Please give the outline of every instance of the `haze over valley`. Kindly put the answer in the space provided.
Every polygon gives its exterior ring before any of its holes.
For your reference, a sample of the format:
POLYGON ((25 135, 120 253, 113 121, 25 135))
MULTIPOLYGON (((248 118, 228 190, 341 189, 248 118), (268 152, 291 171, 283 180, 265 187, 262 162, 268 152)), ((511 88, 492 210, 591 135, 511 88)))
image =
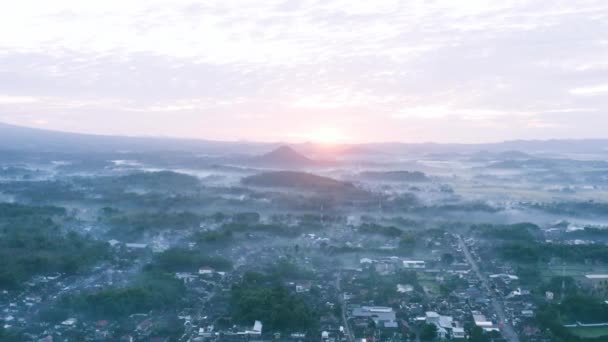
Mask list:
MULTIPOLYGON (((608 141, 517 141, 483 145, 389 143, 351 145, 256 143, 80 135, 2 125, 0 161, 1 256, 11 261, 0 266, 3 339, 34 340, 50 336, 55 340, 134 338, 141 341, 159 337, 177 340, 230 340, 281 333, 282 339, 315 341, 319 338, 351 341, 367 335, 390 341, 424 338, 429 334, 455 339, 461 333, 484 340, 553 340, 554 336, 601 334, 600 328, 567 328, 564 333, 551 325, 558 323, 551 310, 577 310, 566 301, 581 296, 592 304, 587 275, 608 273, 608 201, 608 141), (388 321, 367 325, 364 310, 389 310, 388 321), (449 327, 433 323, 434 312, 454 321, 449 327), (256 321, 263 325, 262 331, 250 330, 256 321), (563 293, 560 283, 568 281, 567 293, 563 293), (484 316, 487 326, 474 321, 484 316)), ((602 314, 585 316, 584 324, 601 322, 602 314)), ((576 324, 578 316, 568 316, 562 324, 576 324)), ((593 296, 601 296, 602 289, 593 286, 593 296)))

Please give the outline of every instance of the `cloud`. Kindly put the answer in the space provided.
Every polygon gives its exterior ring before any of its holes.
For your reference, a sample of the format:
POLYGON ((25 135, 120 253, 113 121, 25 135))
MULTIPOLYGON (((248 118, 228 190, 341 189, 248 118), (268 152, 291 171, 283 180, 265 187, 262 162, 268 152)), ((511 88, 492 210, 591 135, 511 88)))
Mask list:
POLYGON ((572 94, 575 95, 592 96, 604 94, 608 93, 608 84, 600 84, 602 85, 598 85, 585 87, 574 88, 568 91, 572 94))
POLYGON ((38 98, 30 96, 20 96, 4 95, 0 95, 0 105, 24 104, 29 103, 38 102, 39 100, 38 98))
POLYGON ((381 0, 372 2, 340 0, 218 0, 201 2, 190 0, 93 1, 59 0, 50 3, 22 0, 0 14, 0 95, 0 120, 27 125, 43 116, 49 128, 108 133, 154 134, 221 138, 282 139, 280 132, 294 132, 292 125, 298 124, 303 132, 316 132, 327 122, 350 138, 366 140, 398 140, 408 138, 445 141, 471 139, 470 128, 484 125, 488 134, 478 138, 495 140, 539 137, 550 133, 556 137, 597 135, 596 125, 582 125, 580 117, 596 120, 607 111, 608 73, 607 60, 608 4, 600 0, 538 2, 530 0, 485 1, 479 0, 381 0), (127 118, 121 128, 105 124, 106 117, 127 118), (239 118, 248 120, 249 129, 238 127, 239 118), (570 126, 572 133, 558 130, 570 126))

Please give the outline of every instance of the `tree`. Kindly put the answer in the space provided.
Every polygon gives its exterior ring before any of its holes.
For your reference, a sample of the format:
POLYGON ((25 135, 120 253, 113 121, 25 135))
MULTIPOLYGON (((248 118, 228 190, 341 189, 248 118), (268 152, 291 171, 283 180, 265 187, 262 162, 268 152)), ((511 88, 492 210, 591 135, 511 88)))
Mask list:
POLYGON ((422 328, 419 336, 421 340, 426 341, 432 341, 437 338, 437 329, 436 325, 432 324, 424 324, 422 328))
POLYGON ((444 253, 441 257, 441 262, 446 265, 451 265, 455 260, 454 256, 450 253, 444 253))
POLYGON ((470 335, 468 341, 473 342, 485 342, 489 341, 489 338, 485 335, 483 330, 481 327, 477 326, 473 326, 470 331, 470 335))

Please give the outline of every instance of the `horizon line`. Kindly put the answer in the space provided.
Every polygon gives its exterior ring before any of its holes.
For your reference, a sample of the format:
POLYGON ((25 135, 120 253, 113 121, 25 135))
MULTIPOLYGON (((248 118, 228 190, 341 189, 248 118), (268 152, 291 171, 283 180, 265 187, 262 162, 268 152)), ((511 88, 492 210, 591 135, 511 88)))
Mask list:
POLYGON ((52 133, 63 134, 82 135, 87 136, 113 138, 156 139, 208 142, 210 143, 249 144, 300 145, 310 144, 322 146, 345 146, 368 145, 456 145, 472 146, 479 145, 493 145, 517 142, 565 142, 602 141, 608 142, 608 138, 593 137, 591 138, 563 138, 541 139, 522 139, 502 140, 479 142, 447 142, 425 141, 416 142, 400 141, 382 141, 350 142, 347 141, 331 143, 325 142, 317 142, 308 140, 296 141, 266 140, 230 139, 221 140, 201 137, 179 136, 149 135, 126 135, 69 131, 58 129, 51 129, 42 127, 18 125, 0 121, 0 126, 7 126, 19 129, 27 129, 52 133))

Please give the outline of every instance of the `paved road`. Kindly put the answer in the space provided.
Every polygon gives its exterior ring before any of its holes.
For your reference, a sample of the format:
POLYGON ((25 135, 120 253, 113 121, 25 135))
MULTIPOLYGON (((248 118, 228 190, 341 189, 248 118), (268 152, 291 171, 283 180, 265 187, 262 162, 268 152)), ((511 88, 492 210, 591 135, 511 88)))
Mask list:
POLYGON ((519 337, 511 325, 507 321, 503 305, 501 301, 496 297, 495 292, 491 290, 486 277, 481 272, 475 260, 472 256, 464 241, 460 235, 456 235, 460 246, 464 253, 466 258, 479 279, 483 285, 491 301, 492 306, 499 320, 501 334, 507 341, 514 342, 519 342, 519 337))
POLYGON ((344 299, 344 294, 341 290, 341 274, 337 273, 336 283, 336 287, 338 291, 340 298, 340 303, 342 310, 342 318, 344 330, 344 332, 349 342, 354 342, 354 336, 351 331, 350 328, 348 321, 346 317, 346 307, 347 303, 344 299))

